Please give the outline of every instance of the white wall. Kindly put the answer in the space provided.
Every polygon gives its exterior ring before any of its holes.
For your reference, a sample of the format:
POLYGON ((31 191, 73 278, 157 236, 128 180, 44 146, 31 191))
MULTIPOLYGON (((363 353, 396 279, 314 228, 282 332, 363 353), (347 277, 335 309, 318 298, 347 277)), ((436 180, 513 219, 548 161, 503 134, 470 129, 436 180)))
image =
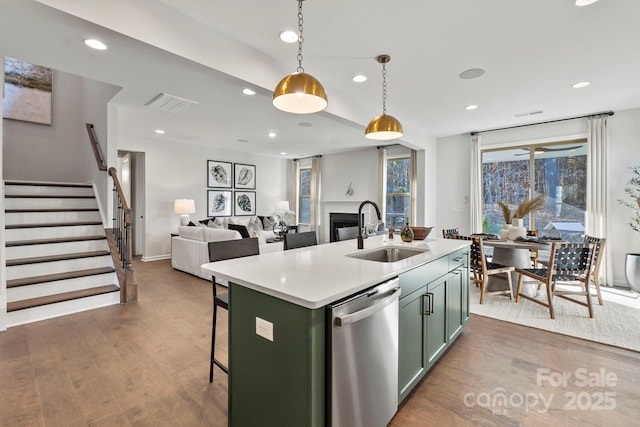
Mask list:
MULTIPOLYGON (((626 252, 640 252, 640 233, 633 232, 628 224, 632 211, 616 201, 625 197, 624 186, 631 176, 629 168, 640 163, 640 108, 616 113, 608 119, 609 139, 609 150, 607 162, 608 176, 608 220, 607 246, 611 254, 613 273, 613 284, 617 286, 626 286, 624 275, 624 260, 626 252)), ((460 227, 462 233, 468 233, 470 228, 469 209, 468 199, 470 186, 469 170, 470 166, 470 136, 466 134, 438 139, 437 202, 437 212, 436 229, 439 234, 443 228, 460 227)), ((532 141, 557 140, 575 136, 587 136, 587 119, 577 119, 568 121, 481 134, 483 146, 532 141)))
POLYGON ((124 135, 118 135, 118 149, 122 151, 144 152, 144 172, 145 191, 144 198, 145 208, 143 258, 146 261, 170 257, 170 234, 176 232, 180 222, 179 215, 173 214, 173 203, 176 198, 195 199, 196 213, 189 216, 194 222, 207 217, 207 160, 216 160, 256 165, 256 210, 258 215, 269 215, 273 213, 276 201, 287 199, 287 164, 286 160, 230 151, 211 149, 204 146, 177 142, 164 138, 141 138, 124 135))

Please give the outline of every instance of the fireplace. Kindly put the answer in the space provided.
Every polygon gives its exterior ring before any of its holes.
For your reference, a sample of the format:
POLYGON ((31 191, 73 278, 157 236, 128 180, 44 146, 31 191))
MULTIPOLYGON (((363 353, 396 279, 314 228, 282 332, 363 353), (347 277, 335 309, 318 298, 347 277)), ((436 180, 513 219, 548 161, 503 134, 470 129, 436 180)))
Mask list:
MULTIPOLYGON (((329 213, 329 220, 330 242, 336 242, 336 228, 358 226, 358 213, 329 213)), ((361 216, 364 217, 364 214, 361 216)))

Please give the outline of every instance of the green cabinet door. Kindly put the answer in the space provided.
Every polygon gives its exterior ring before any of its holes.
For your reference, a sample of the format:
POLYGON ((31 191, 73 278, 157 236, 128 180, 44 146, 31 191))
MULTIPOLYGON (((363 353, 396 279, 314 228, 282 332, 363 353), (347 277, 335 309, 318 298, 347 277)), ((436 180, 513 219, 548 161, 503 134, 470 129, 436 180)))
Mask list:
POLYGON ((447 321, 448 341, 452 342, 462 331, 464 323, 463 310, 463 297, 462 292, 463 272, 463 268, 458 268, 448 275, 446 287, 447 289, 447 321))
POLYGON ((403 400, 426 373, 425 342, 425 317, 423 313, 426 308, 424 301, 426 297, 426 285, 400 300, 399 317, 399 401, 403 400))
POLYGON ((426 317, 426 347, 427 369, 434 365, 438 358, 443 354, 447 347, 448 340, 446 318, 447 307, 446 302, 446 292, 447 276, 438 279, 427 286, 427 294, 425 312, 428 313, 426 317))

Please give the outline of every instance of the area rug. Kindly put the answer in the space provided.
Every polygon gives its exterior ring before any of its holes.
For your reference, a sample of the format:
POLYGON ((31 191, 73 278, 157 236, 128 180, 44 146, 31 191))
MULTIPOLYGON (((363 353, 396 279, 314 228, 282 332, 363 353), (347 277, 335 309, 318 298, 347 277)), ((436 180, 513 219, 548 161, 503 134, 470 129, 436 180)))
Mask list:
MULTIPOLYGON (((517 304, 505 295, 485 295, 484 304, 479 304, 479 289, 472 285, 470 289, 470 313, 531 327, 633 350, 640 351, 640 301, 631 301, 631 304, 620 304, 606 299, 601 307, 596 300, 593 304, 594 317, 589 319, 587 307, 572 303, 561 298, 554 298, 555 319, 550 319, 548 309, 533 302, 523 299, 517 304)), ((541 297, 547 300, 543 290, 541 297)))

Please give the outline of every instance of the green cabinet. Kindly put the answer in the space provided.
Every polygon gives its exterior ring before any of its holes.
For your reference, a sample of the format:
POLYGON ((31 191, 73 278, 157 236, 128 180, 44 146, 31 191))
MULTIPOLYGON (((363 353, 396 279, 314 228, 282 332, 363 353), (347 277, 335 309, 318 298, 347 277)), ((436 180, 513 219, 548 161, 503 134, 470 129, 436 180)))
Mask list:
POLYGON ((402 295, 400 300, 399 321, 399 401, 403 400, 419 382, 455 339, 459 336, 468 320, 468 249, 464 249, 402 274, 400 280, 402 295))

